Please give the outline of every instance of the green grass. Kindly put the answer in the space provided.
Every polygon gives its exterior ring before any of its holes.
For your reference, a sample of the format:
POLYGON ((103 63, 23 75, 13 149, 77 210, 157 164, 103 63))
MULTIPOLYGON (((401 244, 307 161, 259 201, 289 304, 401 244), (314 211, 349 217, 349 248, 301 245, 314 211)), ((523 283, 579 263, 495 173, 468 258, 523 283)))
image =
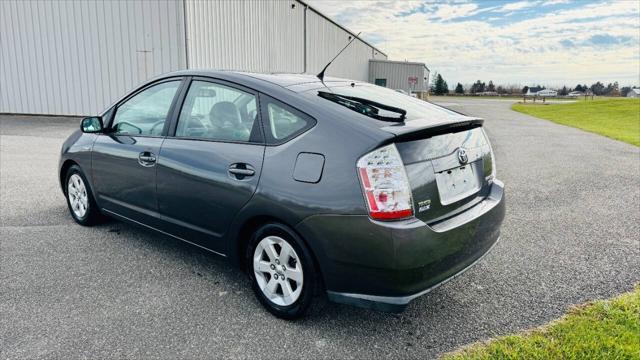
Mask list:
POLYGON ((635 290, 612 299, 596 301, 574 308, 565 316, 543 327, 517 335, 506 336, 484 343, 479 343, 452 353, 445 355, 444 359, 610 359, 640 359, 640 284, 635 290))
POLYGON ((640 147, 640 99, 614 98, 603 98, 585 101, 583 98, 573 103, 563 104, 551 104, 543 105, 538 102, 534 104, 530 103, 523 104, 519 103, 513 105, 512 109, 516 111, 565 125, 574 127, 599 134, 635 145, 640 147))

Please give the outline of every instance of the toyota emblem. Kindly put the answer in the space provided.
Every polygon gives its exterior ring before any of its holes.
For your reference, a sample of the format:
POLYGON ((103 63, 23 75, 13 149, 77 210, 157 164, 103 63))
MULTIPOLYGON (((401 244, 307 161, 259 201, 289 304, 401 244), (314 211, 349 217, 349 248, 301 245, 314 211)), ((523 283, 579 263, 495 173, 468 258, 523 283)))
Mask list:
POLYGON ((459 148, 458 153, 458 159, 461 165, 462 164, 466 164, 468 161, 468 157, 466 149, 462 148, 459 148))

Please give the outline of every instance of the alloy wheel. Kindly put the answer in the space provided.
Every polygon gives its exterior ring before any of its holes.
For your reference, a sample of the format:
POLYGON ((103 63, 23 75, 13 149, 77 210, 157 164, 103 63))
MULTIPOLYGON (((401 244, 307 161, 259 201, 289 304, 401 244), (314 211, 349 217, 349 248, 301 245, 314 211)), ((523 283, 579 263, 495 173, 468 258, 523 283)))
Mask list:
POLYGON ((299 257, 295 250, 287 241, 280 237, 276 236, 267 236, 258 243, 254 251, 253 262, 253 267, 255 278, 260 289, 267 299, 273 303, 280 306, 288 306, 296 302, 301 295, 304 279, 302 265, 299 257))
POLYGON ((71 208, 75 216, 80 219, 86 215, 89 205, 89 201, 86 187, 81 177, 77 173, 72 175, 71 175, 68 181, 67 194, 71 208))

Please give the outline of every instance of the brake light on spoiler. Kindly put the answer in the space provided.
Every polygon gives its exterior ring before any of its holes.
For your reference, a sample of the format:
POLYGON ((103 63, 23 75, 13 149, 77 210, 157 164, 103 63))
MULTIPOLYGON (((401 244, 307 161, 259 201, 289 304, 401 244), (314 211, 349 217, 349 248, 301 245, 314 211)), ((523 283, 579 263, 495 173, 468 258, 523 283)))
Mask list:
POLYGON ((410 186, 401 157, 395 145, 391 144, 368 153, 358 160, 357 164, 358 172, 364 195, 371 218, 378 220, 396 220, 411 217, 414 213, 410 186))

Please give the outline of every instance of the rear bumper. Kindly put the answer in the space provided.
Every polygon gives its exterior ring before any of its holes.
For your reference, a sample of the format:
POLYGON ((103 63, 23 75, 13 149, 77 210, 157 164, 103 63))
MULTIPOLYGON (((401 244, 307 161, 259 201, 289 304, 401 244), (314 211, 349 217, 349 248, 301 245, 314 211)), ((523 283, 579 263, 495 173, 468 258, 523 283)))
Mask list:
POLYGON ((380 222, 371 220, 368 216, 352 216, 318 215, 308 218, 298 225, 297 229, 308 241, 318 259, 329 298, 333 301, 385 311, 401 312, 410 301, 430 291, 460 274, 480 260, 495 244, 499 237, 499 232, 505 213, 504 185, 496 180, 493 184, 489 195, 486 199, 464 212, 434 224, 427 224, 417 219, 395 222, 380 222))
POLYGON ((402 312, 411 301, 435 289, 462 274, 467 270, 474 266, 478 262, 499 242, 499 238, 487 251, 465 268, 451 276, 440 282, 417 293, 404 296, 382 296, 363 294, 357 294, 336 292, 327 290, 327 294, 330 300, 336 302, 360 307, 389 312, 402 312))

